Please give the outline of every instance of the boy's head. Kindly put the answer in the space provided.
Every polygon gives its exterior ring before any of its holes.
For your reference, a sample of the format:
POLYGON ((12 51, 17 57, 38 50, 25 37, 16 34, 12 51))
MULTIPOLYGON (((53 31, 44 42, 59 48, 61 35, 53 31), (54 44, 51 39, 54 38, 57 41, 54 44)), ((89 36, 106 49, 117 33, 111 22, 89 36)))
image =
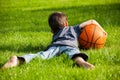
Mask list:
POLYGON ((56 12, 52 13, 49 17, 48 22, 52 32, 55 33, 59 31, 61 29, 68 26, 67 16, 61 12, 56 12))

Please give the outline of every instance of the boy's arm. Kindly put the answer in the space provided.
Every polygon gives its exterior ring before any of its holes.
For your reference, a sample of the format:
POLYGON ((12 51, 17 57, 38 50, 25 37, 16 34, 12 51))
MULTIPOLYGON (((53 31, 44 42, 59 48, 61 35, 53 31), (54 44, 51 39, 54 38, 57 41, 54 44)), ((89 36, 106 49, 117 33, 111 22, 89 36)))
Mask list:
POLYGON ((104 33, 105 31, 104 30, 97 21, 92 19, 93 20, 89 20, 84 22, 80 24, 80 27, 83 28, 88 25, 93 24, 95 24, 99 26, 103 31, 104 33))

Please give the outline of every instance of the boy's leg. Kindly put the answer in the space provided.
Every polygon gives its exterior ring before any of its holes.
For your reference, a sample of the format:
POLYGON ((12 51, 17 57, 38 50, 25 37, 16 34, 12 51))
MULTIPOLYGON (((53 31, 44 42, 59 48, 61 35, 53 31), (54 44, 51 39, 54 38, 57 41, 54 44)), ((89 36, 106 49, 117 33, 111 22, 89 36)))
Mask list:
POLYGON ((28 63, 33 59, 38 56, 38 53, 34 54, 26 54, 22 56, 18 56, 17 58, 21 61, 22 60, 27 63, 28 63))
POLYGON ((2 69, 15 67, 16 66, 24 62, 28 63, 29 62, 39 54, 25 54, 27 55, 19 56, 12 56, 2 67, 2 69))
POLYGON ((49 48, 45 51, 41 51, 35 54, 28 54, 21 56, 17 57, 20 59, 20 58, 24 58, 25 62, 28 63, 29 62, 34 58, 38 56, 42 58, 43 59, 49 59, 59 54, 60 53, 59 48, 61 47, 51 47, 49 48))
POLYGON ((37 54, 43 59, 49 59, 54 57, 55 56, 59 55, 60 51, 60 47, 58 45, 57 47, 56 46, 50 47, 45 51, 42 51, 37 54))
POLYGON ((2 68, 9 68, 14 67, 18 65, 22 62, 23 63, 24 62, 28 63, 29 62, 34 58, 38 56, 39 56, 43 59, 49 59, 57 55, 59 55, 57 54, 61 51, 59 51, 59 47, 50 47, 48 50, 39 52, 35 54, 28 54, 21 56, 13 56, 4 64, 2 68))
POLYGON ((85 68, 95 68, 94 65, 91 64, 87 62, 88 56, 85 54, 84 53, 80 53, 79 49, 71 47, 65 46, 62 47, 63 52, 67 54, 71 59, 75 61, 75 63, 79 66, 83 66, 85 68))
POLYGON ((18 58, 16 57, 18 56, 12 56, 2 67, 2 69, 15 67, 15 66, 19 65, 20 62, 18 58))

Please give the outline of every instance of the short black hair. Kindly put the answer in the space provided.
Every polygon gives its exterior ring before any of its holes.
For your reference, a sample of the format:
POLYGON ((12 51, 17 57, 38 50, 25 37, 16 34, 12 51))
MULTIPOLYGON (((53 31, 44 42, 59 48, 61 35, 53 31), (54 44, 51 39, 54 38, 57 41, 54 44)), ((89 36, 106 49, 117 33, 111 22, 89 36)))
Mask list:
POLYGON ((49 17, 48 21, 49 25, 53 32, 54 33, 58 32, 60 29, 65 27, 64 24, 66 21, 67 23, 67 17, 64 13, 60 12, 53 12, 49 17))

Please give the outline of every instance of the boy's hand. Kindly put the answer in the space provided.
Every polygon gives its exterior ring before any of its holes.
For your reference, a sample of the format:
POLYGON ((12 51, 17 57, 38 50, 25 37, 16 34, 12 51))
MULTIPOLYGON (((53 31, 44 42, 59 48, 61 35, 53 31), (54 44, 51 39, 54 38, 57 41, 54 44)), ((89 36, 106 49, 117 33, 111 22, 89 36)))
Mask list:
POLYGON ((80 24, 80 27, 83 28, 88 25, 91 24, 95 24, 101 26, 98 24, 99 23, 94 20, 89 20, 87 21, 86 21, 80 24))
POLYGON ((84 22, 80 24, 80 28, 82 28, 82 29, 86 26, 91 24, 95 24, 99 26, 103 31, 104 32, 107 34, 97 21, 92 19, 93 20, 89 20, 84 22))

